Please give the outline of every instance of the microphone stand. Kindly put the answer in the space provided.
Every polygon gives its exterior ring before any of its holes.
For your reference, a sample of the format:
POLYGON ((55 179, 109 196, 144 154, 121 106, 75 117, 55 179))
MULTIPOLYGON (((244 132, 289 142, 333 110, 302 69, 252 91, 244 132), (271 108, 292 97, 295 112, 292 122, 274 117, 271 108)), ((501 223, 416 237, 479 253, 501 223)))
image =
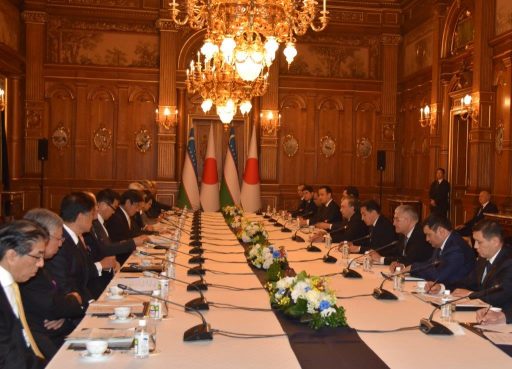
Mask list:
MULTIPOLYGON (((382 288, 386 281, 391 279, 391 276, 386 276, 383 272, 384 279, 378 288, 375 288, 372 295, 375 299, 382 300, 398 300, 398 297, 393 293, 389 291, 382 288)), ((425 270, 438 265, 442 262, 436 259, 436 261, 416 270, 417 271, 425 270)), ((393 276, 397 276, 410 273, 410 271, 402 271, 402 272, 391 275, 393 276)))
POLYGON ((285 222, 281 229, 281 232, 286 233, 291 233, 292 231, 292 230, 286 227, 286 223, 287 224, 291 222, 290 220, 285 222))
POLYGON ((303 226, 301 227, 299 227, 294 233, 294 234, 291 239, 296 242, 305 242, 305 239, 300 236, 297 235, 297 234, 300 230, 302 233, 302 229, 307 228, 308 227, 303 226))
POLYGON ((190 328, 184 332, 183 340, 187 342, 192 341, 196 341, 213 340, 213 333, 210 326, 206 321, 203 314, 199 310, 188 309, 183 305, 177 303, 163 298, 159 296, 151 296, 151 294, 142 291, 136 290, 130 287, 123 284, 117 284, 118 288, 123 290, 132 292, 136 294, 150 297, 178 307, 185 308, 188 313, 188 311, 196 313, 202 320, 202 324, 200 324, 190 328))
MULTIPOLYGON (((367 255, 363 254, 351 260, 347 266, 342 272, 342 274, 345 278, 349 278, 356 279, 362 278, 362 275, 356 271, 350 268, 353 262, 366 256, 367 255)), ((390 243, 373 250, 374 252, 378 252, 388 247, 395 245, 398 241, 394 241, 390 243)))
MULTIPOLYGON (((186 310, 209 310, 209 305, 202 291, 198 287, 194 286, 196 290, 200 295, 200 297, 192 300, 188 302, 184 305, 186 310)), ((146 271, 142 273, 144 276, 153 278, 158 279, 165 278, 163 279, 173 280, 183 284, 187 285, 187 291, 188 289, 189 283, 185 281, 176 278, 163 275, 159 275, 153 272, 146 271)))
POLYGON ((420 321, 420 330, 424 333, 428 335, 453 335, 453 332, 451 330, 441 323, 433 320, 433 316, 436 311, 444 306, 467 298, 471 299, 475 299, 497 291, 502 289, 501 284, 497 284, 485 290, 470 293, 468 296, 461 297, 438 305, 431 303, 435 307, 428 318, 422 318, 420 321))

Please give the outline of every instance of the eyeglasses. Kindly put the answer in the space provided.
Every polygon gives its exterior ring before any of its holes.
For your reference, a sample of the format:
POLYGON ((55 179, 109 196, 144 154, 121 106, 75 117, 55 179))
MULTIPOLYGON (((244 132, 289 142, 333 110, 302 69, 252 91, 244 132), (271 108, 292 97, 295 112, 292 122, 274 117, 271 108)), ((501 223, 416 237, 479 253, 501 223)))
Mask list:
POLYGON ((111 205, 112 204, 106 204, 114 211, 118 210, 117 209, 117 208, 111 205))
POLYGON ((52 235, 50 235, 50 238, 60 242, 64 242, 66 240, 64 239, 66 238, 62 237, 59 238, 52 235))
POLYGON ((44 255, 40 254, 41 255, 37 255, 25 254, 25 255, 33 258, 37 260, 37 262, 44 260, 44 255))

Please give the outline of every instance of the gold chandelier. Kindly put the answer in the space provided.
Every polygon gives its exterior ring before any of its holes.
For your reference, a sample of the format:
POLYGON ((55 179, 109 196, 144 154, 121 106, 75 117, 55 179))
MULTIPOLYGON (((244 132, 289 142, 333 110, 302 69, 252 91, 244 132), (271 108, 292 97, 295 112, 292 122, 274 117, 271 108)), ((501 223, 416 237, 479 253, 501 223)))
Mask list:
POLYGON ((191 28, 198 30, 206 28, 206 37, 196 64, 192 61, 187 74, 187 88, 190 93, 199 92, 203 98, 202 108, 206 113, 215 103, 221 122, 229 125, 238 107, 244 115, 251 110, 251 98, 265 94, 268 86, 268 73, 281 43, 286 44, 283 53, 289 65, 298 53, 295 47, 295 35, 304 35, 309 28, 317 32, 322 31, 328 24, 326 0, 323 0, 323 9, 317 13, 317 0, 185 0, 185 15, 180 18, 181 13, 175 0, 170 3, 172 19, 177 25, 184 25, 188 23, 191 28), (201 62, 201 53, 205 61, 201 62))
POLYGON ((254 81, 246 81, 241 78, 232 64, 225 62, 223 54, 219 52, 209 59, 205 57, 201 63, 201 54, 198 53, 197 62, 191 61, 187 74, 186 82, 187 90, 191 93, 199 93, 203 100, 201 107, 206 114, 215 103, 217 112, 223 124, 229 124, 232 120, 238 108, 243 115, 249 113, 252 107, 251 101, 254 96, 262 96, 266 91, 268 87, 268 73, 260 73, 254 81))

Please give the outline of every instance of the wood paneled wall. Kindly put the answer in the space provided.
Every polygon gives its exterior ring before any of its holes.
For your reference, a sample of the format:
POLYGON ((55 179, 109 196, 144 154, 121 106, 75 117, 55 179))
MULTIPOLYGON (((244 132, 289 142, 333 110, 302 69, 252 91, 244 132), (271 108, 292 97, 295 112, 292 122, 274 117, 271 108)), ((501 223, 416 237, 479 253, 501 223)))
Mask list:
MULTIPOLYGON (((378 197, 380 180, 376 165, 377 150, 386 151, 387 166, 383 178, 385 210, 387 198, 400 196, 428 201, 428 187, 438 166, 447 168, 449 180, 464 166, 467 186, 455 192, 453 218, 458 223, 472 213, 478 190, 490 189, 501 208, 512 210, 510 172, 512 168, 511 90, 512 28, 499 14, 512 14, 512 7, 502 0, 408 1, 356 3, 352 1, 332 0, 330 6, 331 23, 325 32, 312 32, 298 39, 298 57, 289 67, 281 56, 272 67, 270 89, 267 95, 253 101, 253 111, 249 118, 237 117, 240 160, 244 160, 251 126, 258 127, 264 204, 280 207, 294 206, 296 183, 332 185, 338 198, 345 184, 359 186, 363 198, 378 197), (467 160, 454 162, 454 124, 464 112, 459 100, 466 92, 473 96, 477 118, 470 122, 467 143, 467 160), (259 112, 282 114, 280 130, 271 132, 265 130, 265 119, 259 112), (453 34, 464 29, 459 22, 471 22, 476 38, 464 45, 464 33, 455 40, 453 34), (433 120, 423 128, 419 122, 419 108, 427 104, 433 109, 433 120), (299 147, 294 155, 286 154, 283 145, 292 135, 299 147), (335 144, 334 154, 327 158, 322 151, 322 143, 327 137, 335 144), (464 12, 471 12, 472 18, 465 21, 464 12)), ((11 113, 8 117, 11 170, 14 188, 26 190, 25 203, 27 208, 38 205, 40 164, 37 158, 37 140, 42 137, 50 138, 50 154, 45 173, 45 204, 55 209, 66 191, 78 189, 125 188, 130 181, 147 178, 159 181, 162 200, 172 202, 178 187, 188 128, 193 124, 203 125, 217 117, 200 112, 198 97, 188 95, 184 87, 185 67, 200 45, 203 34, 184 28, 177 29, 167 18, 167 3, 156 0, 107 1, 104 5, 92 0, 34 0, 26 2, 22 13, 20 1, 8 0, 10 8, 18 9, 19 25, 10 25, 19 36, 19 50, 0 39, 0 72, 9 76, 11 113), (162 110, 165 106, 178 107, 180 112, 177 127, 166 130, 155 124, 155 108, 162 110), (136 138, 140 144, 150 142, 149 149, 141 151, 136 138)), ((217 130, 217 143, 225 142, 225 132, 217 130)), ((218 147, 219 159, 225 154, 225 147, 218 147)))

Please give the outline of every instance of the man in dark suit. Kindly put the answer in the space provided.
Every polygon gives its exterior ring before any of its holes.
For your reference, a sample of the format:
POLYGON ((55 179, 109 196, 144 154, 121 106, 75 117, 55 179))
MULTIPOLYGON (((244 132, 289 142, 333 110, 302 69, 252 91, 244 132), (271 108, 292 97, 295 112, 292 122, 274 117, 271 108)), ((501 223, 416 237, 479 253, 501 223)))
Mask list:
MULTIPOLYGON (((105 226, 111 241, 116 242, 126 241, 141 235, 140 231, 137 230, 132 217, 138 212, 143 201, 143 196, 140 191, 132 190, 127 190, 122 195, 120 201, 120 205, 108 220, 105 220, 105 226)), ((123 254, 117 254, 117 259, 122 265, 131 253, 125 253, 123 254)))
POLYGON ((344 197, 341 202, 340 210, 343 220, 339 222, 334 222, 331 229, 327 230, 331 234, 333 242, 351 241, 360 239, 368 234, 368 228, 361 218, 361 214, 359 208, 358 199, 351 197, 344 197))
POLYGON ((404 269, 405 272, 410 271, 412 276, 439 283, 449 284, 458 281, 467 277, 470 272, 474 269, 475 259, 473 251, 463 239, 457 233, 453 232, 451 223, 447 218, 431 214, 426 220, 423 225, 423 229, 427 240, 435 250, 431 258, 424 262, 419 262, 413 263, 404 269), (434 265, 435 262, 440 264, 434 265))
MULTIPOLYGON (((368 228, 368 234, 369 238, 357 242, 349 248, 351 253, 364 253, 367 251, 373 250, 389 244, 397 240, 398 237, 395 231, 393 224, 387 218, 380 214, 381 210, 380 205, 374 200, 369 200, 362 203, 360 209, 362 219, 368 228)), ((383 262, 382 258, 386 256, 399 256, 397 245, 391 246, 379 252, 371 252, 372 258, 375 262, 383 262)))
POLYGON ((310 225, 314 225, 318 228, 323 229, 330 229, 334 223, 342 221, 341 217, 340 208, 332 198, 332 189, 328 186, 323 186, 318 189, 318 194, 319 200, 321 205, 318 208, 316 214, 310 219, 301 219, 301 226, 310 225))
POLYGON ((54 257, 47 262, 47 268, 51 272, 57 283, 57 288, 59 293, 66 294, 73 292, 77 292, 80 296, 83 304, 86 305, 94 298, 88 286, 91 280, 101 276, 103 270, 109 270, 115 267, 115 261, 111 258, 105 258, 98 262, 94 262, 83 239, 83 234, 89 232, 91 228, 95 210, 95 204, 92 198, 88 195, 82 192, 74 192, 64 197, 61 203, 61 217, 64 222, 64 241, 62 246, 54 257))
POLYGON ((301 217, 304 219, 310 219, 316 214, 317 208, 313 198, 314 192, 312 186, 307 185, 303 185, 302 196, 303 194, 302 200, 299 205, 299 208, 291 214, 294 217, 301 217))
POLYGON ((305 186, 304 184, 299 184, 297 188, 297 192, 299 199, 299 201, 296 210, 291 213, 293 217, 296 217, 302 215, 301 213, 304 208, 305 204, 304 195, 303 193, 305 186))
POLYGON ((476 211, 473 217, 465 223, 456 227, 457 233, 464 237, 468 237, 472 235, 472 230, 475 225, 483 219, 485 213, 491 213, 493 214, 498 213, 498 208, 495 204, 491 202, 491 194, 487 191, 481 191, 479 194, 479 201, 480 207, 476 211))
POLYGON ((409 205, 400 205, 395 209, 393 223, 397 234, 399 234, 398 251, 398 256, 388 256, 383 259, 384 264, 389 265, 392 272, 398 264, 409 265, 412 263, 426 261, 432 256, 433 250, 429 243, 427 242, 421 226, 418 222, 419 217, 415 209, 409 205))
POLYGON ((21 220, 11 222, 0 227, 0 363, 0 368, 7 369, 38 369, 44 367, 45 359, 33 337, 24 312, 24 306, 20 295, 18 283, 23 283, 33 277, 44 264, 43 260, 45 247, 49 235, 44 229, 29 221, 21 220))
MULTIPOLYGON (((512 252, 508 249, 503 247, 503 234, 502 227, 496 222, 488 220, 483 220, 475 225, 473 233, 473 237, 475 240, 475 248, 479 255, 475 268, 465 279, 447 285, 446 287, 453 290, 452 295, 456 297, 461 297, 466 296, 475 291, 481 291, 492 287, 497 284, 501 284, 501 289, 482 297, 481 300, 495 307, 506 309, 512 308, 512 252)), ((439 287, 444 290, 444 285, 439 287)), ((440 288, 432 289, 435 291, 440 288)))
POLYGON ((430 209, 431 213, 446 217, 448 217, 449 207, 449 202, 450 186, 449 182, 445 178, 445 170, 442 168, 437 168, 436 173, 436 179, 432 183, 430 187, 429 195, 430 199, 430 209))
MULTIPOLYGON (((26 317, 36 342, 47 360, 51 359, 62 345, 66 336, 71 333, 83 316, 84 308, 81 303, 81 296, 76 292, 71 292, 67 294, 58 293, 57 284, 47 267, 40 268, 35 277, 20 285, 21 294, 24 302, 26 317)), ((46 230, 49 234, 49 239, 44 252, 44 259, 49 260, 57 253, 63 242, 63 223, 61 218, 56 214, 46 209, 36 209, 31 210, 25 214, 24 219, 32 221, 46 230)))

